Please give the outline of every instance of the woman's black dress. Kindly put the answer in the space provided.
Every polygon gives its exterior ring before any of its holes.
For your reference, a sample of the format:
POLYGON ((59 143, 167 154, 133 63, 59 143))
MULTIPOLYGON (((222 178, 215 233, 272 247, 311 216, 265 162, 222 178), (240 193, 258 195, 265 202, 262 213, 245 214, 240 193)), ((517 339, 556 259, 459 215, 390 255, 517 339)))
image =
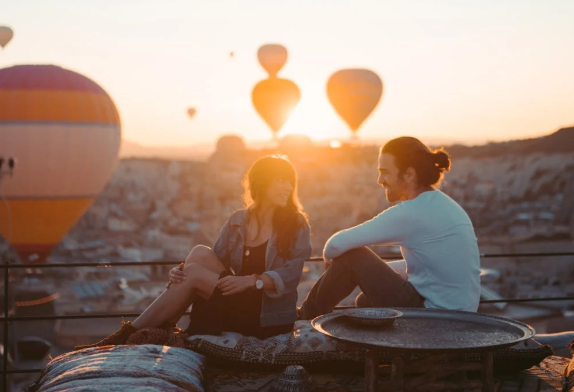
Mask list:
MULTIPOLYGON (((249 289, 237 294, 229 296, 223 296, 221 291, 217 287, 210 299, 206 300, 199 298, 193 303, 189 326, 186 331, 190 335, 206 334, 211 335, 220 335, 223 331, 240 333, 246 336, 254 336, 260 338, 264 338, 292 331, 293 324, 265 327, 260 326, 260 317, 262 308, 263 290, 249 289)), ((261 275, 265 270, 265 255, 268 241, 255 247, 245 247, 240 276, 249 276, 255 274, 261 275)), ((226 276, 232 275, 228 270, 220 274, 220 279, 226 276)))

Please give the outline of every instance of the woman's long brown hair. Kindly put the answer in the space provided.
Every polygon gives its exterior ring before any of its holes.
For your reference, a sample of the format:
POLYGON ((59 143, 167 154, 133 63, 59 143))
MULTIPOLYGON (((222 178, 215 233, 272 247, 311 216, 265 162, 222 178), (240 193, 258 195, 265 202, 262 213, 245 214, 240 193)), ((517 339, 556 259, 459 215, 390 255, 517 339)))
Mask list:
POLYGON ((291 254, 291 250, 298 229, 307 221, 307 217, 298 198, 297 191, 297 174, 295 169, 291 162, 285 156, 279 155, 270 155, 259 159, 251 166, 244 179, 243 184, 245 192, 243 196, 245 207, 255 212, 261 199, 273 181, 279 179, 289 181, 293 187, 292 191, 285 207, 276 206, 272 220, 273 230, 277 237, 278 249, 279 255, 286 259, 290 258, 291 254))

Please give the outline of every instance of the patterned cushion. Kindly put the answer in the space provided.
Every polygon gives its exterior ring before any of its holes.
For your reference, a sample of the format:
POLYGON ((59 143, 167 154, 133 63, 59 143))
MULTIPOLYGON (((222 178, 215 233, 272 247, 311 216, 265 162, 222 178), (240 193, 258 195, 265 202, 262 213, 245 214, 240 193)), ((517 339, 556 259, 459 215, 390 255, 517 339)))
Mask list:
POLYGON ((322 361, 344 361, 359 362, 365 358, 361 350, 325 336, 312 328, 309 321, 296 321, 293 332, 264 339, 244 336, 238 333, 224 332, 221 336, 203 335, 195 335, 188 338, 188 348, 200 353, 222 360, 273 365, 305 364, 322 361))
POLYGON ((123 345, 119 346, 106 346, 70 352, 59 356, 48 363, 35 383, 27 387, 27 392, 86 391, 138 391, 205 392, 202 384, 204 365, 204 357, 186 349, 155 345, 138 345, 130 346, 123 345))
MULTIPOLYGON (((220 360, 265 365, 274 365, 309 364, 321 362, 345 362, 359 363, 364 362, 364 349, 338 341, 320 333, 312 328, 309 321, 297 321, 294 328, 293 332, 265 339, 244 336, 237 333, 225 332, 221 336, 197 335, 189 337, 187 347, 206 356, 220 360)), ((552 353, 552 349, 548 346, 543 346, 531 339, 513 347, 496 350, 494 358, 494 364, 496 372, 503 373, 525 369, 537 364, 552 353)), ((384 364, 390 363, 392 357, 389 352, 382 352, 380 360, 384 364)), ((471 353, 466 356, 468 362, 480 361, 480 354, 471 353)), ((425 355, 415 353, 406 359, 416 359, 425 355)))

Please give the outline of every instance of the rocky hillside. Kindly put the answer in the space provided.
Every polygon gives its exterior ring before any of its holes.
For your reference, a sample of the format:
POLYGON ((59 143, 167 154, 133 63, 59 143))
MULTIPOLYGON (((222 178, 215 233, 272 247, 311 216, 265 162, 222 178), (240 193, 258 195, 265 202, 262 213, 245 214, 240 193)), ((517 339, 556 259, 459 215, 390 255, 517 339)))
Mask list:
MULTIPOLYGON (((195 243, 210 243, 216 238, 221 226, 232 211, 241 207, 241 178, 256 157, 277 151, 247 149, 235 139, 220 141, 216 151, 207 162, 175 161, 139 158, 122 160, 108 185, 87 213, 70 233, 69 240, 82 241, 99 238, 123 247, 164 247, 164 257, 180 257, 195 243)), ((564 235, 574 204, 574 197, 570 189, 574 189, 574 128, 565 128, 545 137, 472 147, 454 146, 447 147, 453 158, 452 170, 446 176, 442 190, 459 202, 468 212, 482 241, 504 238, 525 238, 541 232, 547 235, 564 235)), ((317 253, 330 235, 338 230, 352 226, 370 218, 388 206, 383 191, 376 183, 377 146, 363 147, 344 146, 338 149, 291 144, 282 148, 298 169, 300 180, 299 194, 312 223, 314 234, 313 243, 317 253)))

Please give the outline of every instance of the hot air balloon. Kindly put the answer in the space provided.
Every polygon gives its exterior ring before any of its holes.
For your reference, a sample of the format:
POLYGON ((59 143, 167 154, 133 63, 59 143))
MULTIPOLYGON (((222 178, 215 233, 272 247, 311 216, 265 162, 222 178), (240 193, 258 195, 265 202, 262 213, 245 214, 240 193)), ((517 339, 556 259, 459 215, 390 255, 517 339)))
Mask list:
POLYGON ((371 70, 365 69, 344 69, 336 72, 330 77, 327 83, 327 93, 329 101, 335 110, 343 119, 347 123, 355 138, 357 131, 366 118, 370 115, 380 100, 383 90, 383 84, 379 76, 371 70))
POLYGON ((5 178, 0 189, 1 194, 6 198, 9 211, 0 204, 0 232, 18 253, 23 262, 42 262, 88 208, 107 182, 116 165, 121 137, 120 118, 112 99, 99 85, 86 77, 75 72, 51 65, 20 65, 0 70, 0 156, 15 156, 18 161, 13 177, 5 178))
POLYGON ((11 40, 13 37, 13 30, 10 28, 6 26, 0 26, 0 47, 4 48, 11 40))
POLYGON ((193 118, 197 112, 196 108, 192 107, 191 107, 187 109, 187 113, 190 118, 193 118))
POLYGON ((296 84, 288 79, 273 78, 263 80, 256 84, 252 92, 252 102, 256 110, 271 129, 276 139, 277 133, 281 128, 289 117, 292 111, 300 101, 301 95, 300 91, 296 84))
POLYGON ((286 63, 288 55, 287 50, 284 46, 277 44, 267 44, 260 47, 258 51, 258 59, 261 65, 268 73, 271 78, 276 77, 278 73, 286 63))

